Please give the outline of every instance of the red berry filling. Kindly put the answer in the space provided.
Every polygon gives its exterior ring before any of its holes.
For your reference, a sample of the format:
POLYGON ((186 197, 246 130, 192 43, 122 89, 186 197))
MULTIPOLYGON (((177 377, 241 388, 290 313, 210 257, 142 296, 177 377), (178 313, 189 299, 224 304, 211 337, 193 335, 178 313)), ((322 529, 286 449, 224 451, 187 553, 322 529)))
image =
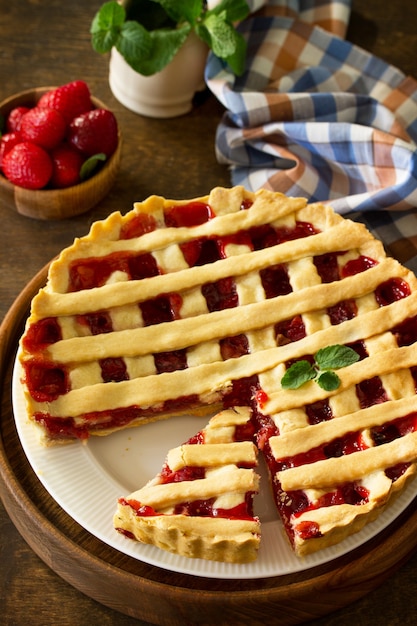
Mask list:
POLYGON ((306 237, 316 234, 320 232, 314 228, 312 224, 300 221, 295 223, 295 227, 280 227, 274 228, 270 225, 266 225, 252 228, 249 232, 252 240, 254 249, 258 250, 273 246, 284 242, 306 237))
MULTIPOLYGON (((48 433, 48 435, 56 441, 72 439, 86 440, 89 436, 88 423, 82 426, 74 423, 73 418, 55 418, 45 413, 36 413, 34 416, 36 422, 42 426, 48 433)), ((95 430, 99 430, 97 426, 95 430)))
POLYGON ((181 514, 191 516, 214 517, 243 520, 244 519, 250 520, 253 519, 252 501, 254 494, 250 492, 246 494, 245 501, 244 502, 230 509, 218 508, 214 507, 215 498, 204 500, 199 500, 191 502, 181 503, 175 506, 174 514, 181 514))
POLYGON ((38 402, 47 402, 56 400, 61 395, 69 392, 69 382, 66 374, 64 370, 52 363, 47 363, 33 359, 25 364, 25 379, 30 395, 38 402))
POLYGON ((233 337, 228 337, 219 341, 220 345, 221 355, 224 360, 232 358, 237 358, 245 354, 249 354, 249 347, 247 337, 243 334, 233 337))
POLYGON ((265 297, 269 299, 278 296, 284 295, 291 293, 292 289, 286 267, 282 265, 276 265, 260 271, 260 275, 263 287, 265 291, 265 297))
POLYGON ((346 263, 341 269, 340 274, 342 278, 355 275, 373 267, 377 265, 377 261, 365 256, 361 255, 356 259, 351 260, 346 263))
POLYGON ((155 218, 151 215, 141 213, 132 218, 122 226, 120 233, 120 239, 123 240, 139 237, 146 233, 151 232, 155 230, 157 225, 156 224, 155 218))
POLYGON ((330 420, 333 416, 328 400, 318 401, 306 407, 306 412, 308 419, 308 423, 311 425, 317 424, 321 422, 330 420))
POLYGON ((338 253, 328 253, 314 257, 314 263, 321 278, 324 283, 332 282, 350 276, 360 273, 378 264, 377 261, 362 255, 355 259, 350 260, 343 266, 339 268, 338 259, 344 252, 340 252, 338 253))
POLYGON ((104 382, 118 382, 129 379, 128 375, 125 362, 122 358, 106 358, 99 361, 101 369, 101 374, 104 382))
POLYGON ((205 467, 193 467, 187 466, 173 472, 166 463, 160 473, 160 482, 164 484, 187 481, 192 481, 205 478, 205 467))
MULTIPOLYGON (((48 433, 49 436, 55 440, 74 438, 83 439, 88 438, 89 432, 105 430, 122 427, 144 416, 149 416, 149 410, 145 410, 135 406, 111 410, 111 414, 107 411, 84 414, 82 424, 78 423, 71 417, 54 417, 46 413, 40 412, 35 414, 35 420, 43 426, 48 433)), ((153 413, 169 412, 189 406, 190 410, 194 407, 200 406, 199 398, 195 395, 183 396, 175 400, 165 402, 161 407, 153 408, 153 413)), ((48 397, 44 394, 42 401, 49 401, 55 399, 54 397, 48 397)), ((33 398, 37 399, 36 393, 33 398)))
POLYGON ((29 352, 33 353, 43 349, 47 346, 56 342, 62 339, 62 335, 60 327, 56 318, 45 318, 31 325, 30 325, 23 339, 23 347, 29 352))
POLYGON ((291 319, 286 320, 275 325, 275 332, 277 344, 279 346, 288 343, 300 340, 306 336, 305 326, 301 316, 299 315, 291 319))
POLYGON ((102 258, 91 258, 79 260, 72 262, 69 269, 69 282, 68 291, 73 292, 103 286, 109 279, 111 275, 117 271, 125 272, 130 280, 138 280, 158 275, 160 273, 156 261, 152 255, 147 253, 136 255, 133 253, 121 253, 117 252, 102 258))
POLYGON ((399 278, 392 278, 378 286, 375 292, 375 296, 377 301, 380 306, 385 306, 401 299, 407 297, 411 294, 411 290, 408 284, 403 280, 399 278))
POLYGON ((197 202, 192 202, 181 205, 174 206, 165 213, 165 224, 169 227, 191 227, 200 225, 208 221, 214 217, 214 214, 210 206, 204 203, 196 201, 197 202))
POLYGON ((140 304, 140 309, 142 314, 144 325, 147 326, 173 321, 173 313, 169 296, 157 296, 159 297, 147 301, 140 304))
POLYGON ((385 403, 388 399, 379 377, 374 377, 371 379, 365 380, 356 385, 356 393, 360 403, 361 408, 366 408, 376 404, 385 403))
MULTIPOLYGON (((173 514, 177 515, 181 515, 207 517, 217 517, 230 519, 249 520, 253 519, 252 505, 253 493, 249 492, 245 498, 245 502, 231 509, 216 508, 213 506, 216 499, 212 498, 205 500, 199 500, 191 502, 180 503, 175 506, 173 514)), ((155 516, 160 514, 151 507, 143 504, 133 499, 129 500, 122 498, 118 501, 124 506, 130 506, 138 516, 155 516)))
POLYGON ((238 306, 238 295, 236 291, 236 287, 233 278, 226 278, 214 283, 208 283, 202 287, 202 293, 206 300, 208 309, 210 312, 222 310, 230 308, 234 308, 238 306))
MULTIPOLYGON (((269 444, 269 440, 271 437, 279 435, 278 429, 271 417, 258 413, 256 416, 257 423, 256 442, 257 446, 266 456, 268 463, 271 467, 275 461, 270 452, 269 444)), ((276 469, 274 473, 276 473, 276 469)))
POLYGON ((83 315, 77 315, 76 318, 77 323, 81 326, 86 326, 90 330, 92 335, 96 335, 101 334, 112 332, 113 328, 111 318, 107 312, 99 312, 83 315))
POLYGON ((357 314, 357 308, 356 304, 354 300, 347 300, 340 302, 336 305, 328 308, 327 312, 329 316, 332 325, 337 325, 343 322, 354 318, 357 314))
POLYGON ((155 364, 158 373, 171 372, 179 370, 183 370, 187 368, 186 350, 177 350, 175 351, 165 352, 159 353, 154 355, 155 364))
POLYGON ((314 263, 316 267, 318 273, 323 283, 329 283, 334 281, 338 281, 340 278, 338 260, 338 256, 343 253, 328 253, 314 257, 314 263))
POLYGON ((335 458, 351 454, 358 451, 363 450, 369 447, 363 439, 361 433, 354 432, 338 438, 329 443, 311 449, 307 452, 300 453, 291 457, 281 459, 275 461, 275 466, 279 472, 294 467, 306 465, 330 458, 335 458))
POLYGON ((417 317, 413 317, 407 319, 391 331, 395 336, 399 347, 411 345, 413 343, 417 340, 417 317))

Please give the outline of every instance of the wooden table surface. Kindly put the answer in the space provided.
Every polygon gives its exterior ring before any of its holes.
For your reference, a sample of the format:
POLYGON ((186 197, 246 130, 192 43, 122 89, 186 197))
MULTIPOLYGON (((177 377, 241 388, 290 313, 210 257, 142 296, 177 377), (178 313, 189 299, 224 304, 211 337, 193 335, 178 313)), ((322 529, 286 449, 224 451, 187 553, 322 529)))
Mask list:
MULTIPOLYGON (((101 204, 85 215, 59 222, 42 222, 23 217, 0 206, 2 221, 0 232, 0 320, 4 317, 18 294, 40 269, 76 236, 85 234, 93 220, 104 218, 113 210, 128 211, 135 200, 141 200, 154 193, 174 198, 186 198, 205 194, 216 185, 230 186, 229 170, 216 162, 214 147, 215 130, 223 111, 222 106, 209 94, 200 95, 191 114, 172 120, 153 120, 136 115, 123 108, 113 97, 107 83, 108 59, 91 52, 88 27, 102 0, 61 2, 57 0, 42 2, 38 0, 0 0, 0 100, 16 92, 37 86, 62 84, 80 78, 86 80, 94 94, 113 109, 119 121, 124 140, 121 170, 114 188, 101 204)), ((58 623, 62 626, 87 626, 93 625, 147 626, 144 622, 107 608, 78 591, 58 576, 29 547, 15 528, 4 508, 0 503, 0 623, 6 626, 47 626, 58 623)), ((407 0, 383 3, 378 0, 356 0, 354 4, 347 38, 417 78, 417 8, 407 0)), ((417 555, 414 555, 381 586, 361 599, 332 614, 310 622, 312 626, 348 625, 367 626, 390 626, 416 623, 417 609, 415 578, 417 574, 417 555)))

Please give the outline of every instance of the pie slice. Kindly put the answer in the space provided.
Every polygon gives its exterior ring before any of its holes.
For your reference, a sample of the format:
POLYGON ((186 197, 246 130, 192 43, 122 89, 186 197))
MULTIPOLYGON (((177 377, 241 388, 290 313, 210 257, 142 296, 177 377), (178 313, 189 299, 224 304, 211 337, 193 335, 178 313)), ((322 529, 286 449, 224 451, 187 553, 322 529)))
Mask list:
MULTIPOLYGON (((267 460, 275 502, 294 550, 301 555, 335 543, 375 518, 415 473, 417 454, 417 283, 415 275, 385 253, 382 245, 360 224, 341 217, 328 206, 263 190, 253 193, 236 186, 231 189, 215 188, 207 197, 176 202, 153 195, 124 216, 117 212, 92 226, 90 233, 65 250, 51 265, 46 287, 35 296, 19 352, 29 419, 38 426, 45 444, 68 442, 183 413, 212 413, 223 408, 250 406, 256 430, 255 441, 267 460), (332 346, 342 346, 356 352, 357 360, 337 370, 337 386, 321 385, 313 378, 294 390, 281 383, 289 368, 302 361, 314 371, 316 355, 332 346)), ((334 381, 334 371, 326 374, 334 381)))
POLYGON ((257 449, 253 442, 254 430, 251 421, 251 410, 247 407, 224 410, 212 418, 204 429, 180 447, 170 450, 161 472, 143 488, 120 500, 114 519, 114 528, 127 536, 183 556, 235 563, 247 563, 256 559, 260 541, 260 523, 253 513, 253 497, 258 490, 259 478, 254 469, 257 464, 257 449))

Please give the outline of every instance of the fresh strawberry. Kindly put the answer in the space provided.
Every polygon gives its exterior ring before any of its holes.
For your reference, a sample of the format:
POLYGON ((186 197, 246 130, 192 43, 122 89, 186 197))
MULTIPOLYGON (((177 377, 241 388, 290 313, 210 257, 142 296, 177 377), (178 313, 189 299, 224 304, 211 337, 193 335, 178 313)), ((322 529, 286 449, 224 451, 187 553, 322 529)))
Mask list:
POLYGON ((91 100, 91 96, 88 85, 83 81, 77 80, 54 89, 48 92, 41 97, 38 103, 38 107, 43 108, 51 108, 61 113, 65 119, 69 124, 75 117, 92 109, 93 105, 91 100))
POLYGON ((3 170, 6 177, 14 184, 29 189, 40 189, 46 186, 52 174, 52 162, 50 157, 44 149, 34 143, 28 142, 21 142, 14 146, 5 156, 3 160, 3 170))
POLYGON ((62 144, 51 152, 51 156, 53 165, 53 172, 50 181, 50 186, 54 188, 65 188, 76 184, 80 182, 80 173, 84 160, 84 158, 80 152, 67 144, 62 144))
POLYGON ((20 125, 22 116, 30 110, 29 107, 22 106, 18 106, 13 109, 12 110, 7 117, 6 122, 6 132, 15 132, 20 130, 20 125))
POLYGON ((99 153, 103 153, 108 157, 115 151, 118 141, 118 130, 116 118, 111 111, 104 109, 94 109, 75 118, 71 123, 69 127, 69 132, 67 137, 70 144, 77 148, 87 156, 91 156, 99 153))
POLYGON ((20 134, 17 132, 10 132, 5 134, 1 137, 0 144, 0 169, 2 169, 2 163, 5 156, 13 147, 22 141, 20 134))
POLYGON ((67 126, 63 117, 57 110, 35 107, 25 114, 21 119, 20 132, 23 140, 32 142, 48 150, 52 149, 58 145, 65 137, 67 126))

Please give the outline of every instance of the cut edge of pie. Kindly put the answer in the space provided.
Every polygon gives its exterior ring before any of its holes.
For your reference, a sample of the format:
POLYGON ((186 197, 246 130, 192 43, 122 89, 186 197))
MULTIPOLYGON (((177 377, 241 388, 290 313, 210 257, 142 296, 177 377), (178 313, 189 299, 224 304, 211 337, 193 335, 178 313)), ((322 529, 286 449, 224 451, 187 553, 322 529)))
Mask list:
MULTIPOLYGON (((385 254, 383 246, 362 225, 336 214, 329 206, 264 190, 254 193, 238 187, 213 189, 205 198, 179 201, 152 196, 123 216, 118 212, 93 225, 88 236, 78 239, 51 264, 47 284, 34 298, 19 352, 28 416, 39 428, 46 444, 64 443, 184 413, 211 413, 221 407, 248 406, 253 411, 252 423, 256 424, 255 445, 265 454, 277 508, 296 555, 304 555, 340 541, 377 517, 416 472, 417 449, 417 280, 412 272, 385 254), (337 370, 340 386, 327 391, 311 379, 298 389, 282 389, 281 380, 290 366, 303 359, 312 364, 319 349, 337 345, 348 346, 358 354, 358 361, 337 370)), ((128 524, 142 526, 135 536, 165 544, 163 525, 177 520, 177 538, 183 536, 178 527, 191 523, 182 516, 162 515, 139 523, 131 508, 120 505, 128 524)), ((195 552, 199 542, 188 543, 195 552)))

